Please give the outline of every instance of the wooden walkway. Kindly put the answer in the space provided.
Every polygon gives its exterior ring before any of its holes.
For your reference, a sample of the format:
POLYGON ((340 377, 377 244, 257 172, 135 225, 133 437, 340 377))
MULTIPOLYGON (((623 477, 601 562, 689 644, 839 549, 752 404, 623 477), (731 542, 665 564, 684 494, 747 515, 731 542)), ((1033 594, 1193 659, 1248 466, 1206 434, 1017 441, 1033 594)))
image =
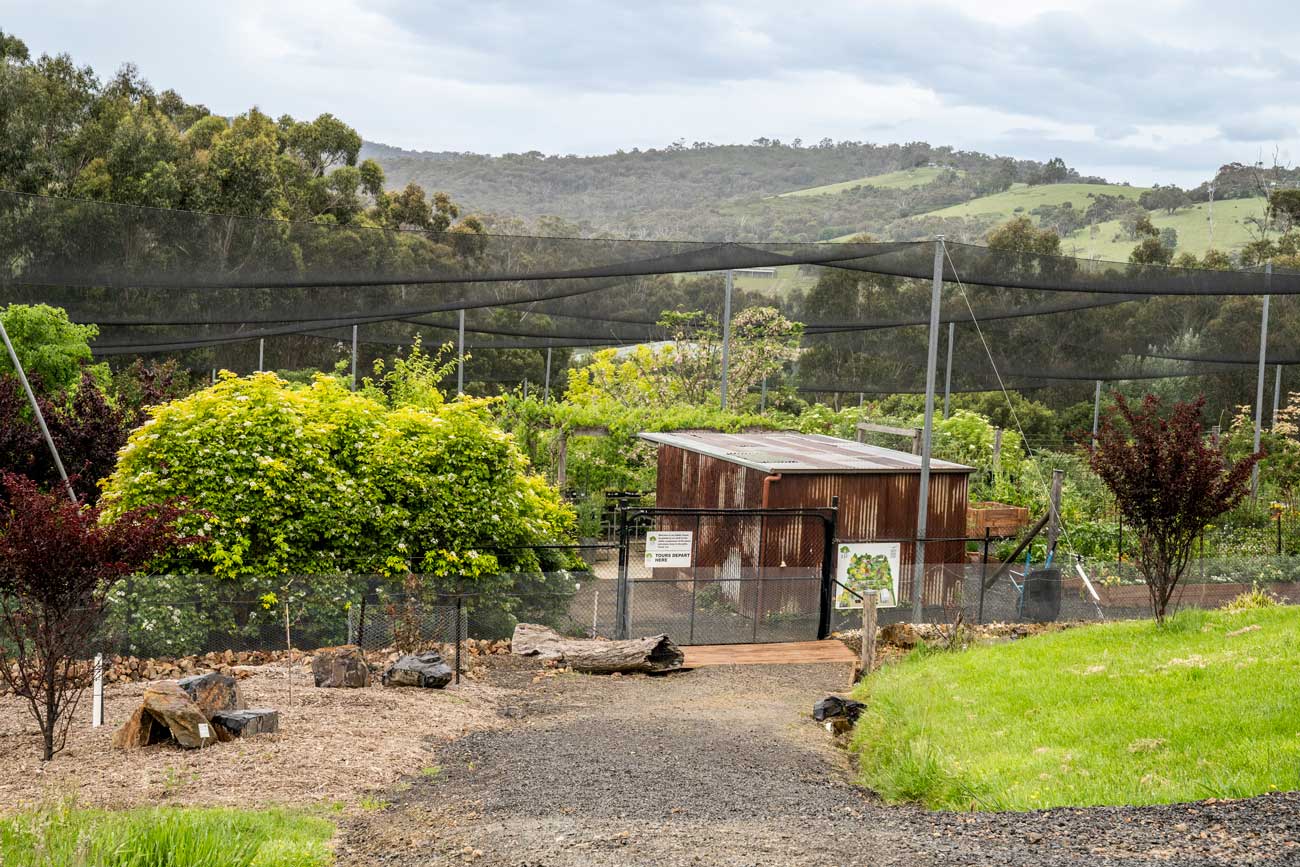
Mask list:
POLYGON ((694 667, 728 665, 841 663, 856 666, 858 659, 851 649, 838 639, 814 641, 756 644, 696 645, 682 647, 685 657, 684 667, 694 667))

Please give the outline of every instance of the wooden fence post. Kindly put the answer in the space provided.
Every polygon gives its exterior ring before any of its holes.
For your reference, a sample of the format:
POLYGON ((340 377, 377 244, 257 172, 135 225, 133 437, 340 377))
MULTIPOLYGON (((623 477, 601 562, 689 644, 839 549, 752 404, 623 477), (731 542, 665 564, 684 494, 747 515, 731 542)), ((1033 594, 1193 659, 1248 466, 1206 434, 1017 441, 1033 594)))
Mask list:
POLYGON ((861 652, 861 669, 864 676, 870 674, 874 664, 876 639, 878 591, 866 589, 863 593, 863 618, 861 652))

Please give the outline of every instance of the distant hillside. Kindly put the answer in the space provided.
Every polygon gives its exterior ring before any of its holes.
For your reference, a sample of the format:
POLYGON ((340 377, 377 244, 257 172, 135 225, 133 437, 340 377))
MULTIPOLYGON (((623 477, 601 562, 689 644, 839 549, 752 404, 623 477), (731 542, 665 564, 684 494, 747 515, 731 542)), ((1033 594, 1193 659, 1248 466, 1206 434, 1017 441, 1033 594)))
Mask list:
POLYGON ((761 140, 751 145, 676 144, 667 148, 630 151, 591 157, 543 155, 539 152, 499 155, 411 152, 367 142, 361 154, 381 162, 393 188, 414 181, 429 189, 444 191, 469 211, 531 222, 544 215, 558 217, 594 231, 642 237, 687 237, 756 240, 814 240, 857 231, 884 232, 893 221, 961 202, 1037 178, 1046 171, 1043 163, 998 157, 917 143, 889 145, 826 141, 810 147, 761 140), (864 186, 869 178, 885 176, 880 186, 864 186))
MULTIPOLYGON (((903 240, 927 238, 941 232, 954 241, 982 242, 993 227, 1021 214, 1061 232, 1065 250, 1076 255, 1124 260, 1135 243, 1120 218, 1146 213, 1157 228, 1176 231, 1177 250, 1201 254, 1209 247, 1209 182, 1189 191, 1191 200, 1171 213, 1140 208, 1137 201, 1147 188, 1082 177, 1062 164, 1008 159, 917 142, 901 145, 823 142, 809 147, 761 140, 751 145, 682 145, 588 157, 545 155, 533 152, 496 157, 468 153, 408 151, 368 142, 361 153, 382 163, 393 188, 414 181, 429 189, 448 192, 466 210, 486 216, 490 225, 502 231, 730 240, 839 240, 865 232, 881 238, 903 240)), ((1300 184, 1300 172, 1232 164, 1216 173, 1214 247, 1232 252, 1251 240, 1251 219, 1262 216, 1264 190, 1300 184)), ((785 274, 773 282, 753 277, 754 291, 779 293, 790 288, 785 274)))

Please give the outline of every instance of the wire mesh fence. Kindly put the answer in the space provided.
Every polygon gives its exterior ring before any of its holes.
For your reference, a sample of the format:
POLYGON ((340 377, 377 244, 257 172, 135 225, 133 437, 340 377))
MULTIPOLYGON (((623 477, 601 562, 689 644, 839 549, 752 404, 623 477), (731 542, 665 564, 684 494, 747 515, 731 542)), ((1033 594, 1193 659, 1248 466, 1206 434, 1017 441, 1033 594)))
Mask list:
MULTIPOLYGON (((584 569, 502 575, 471 581, 421 575, 389 576, 276 576, 277 581, 304 589, 290 598, 222 591, 221 579, 205 576, 137 576, 110 599, 103 628, 93 642, 95 651, 114 657, 175 658, 208 654, 274 654, 354 643, 366 651, 408 651, 438 645, 449 651, 467 640, 508 641, 517 623, 539 623, 569 637, 620 638, 664 633, 681 645, 805 641, 860 627, 862 618, 859 589, 823 569, 821 563, 742 566, 737 547, 719 545, 717 561, 688 567, 656 568, 645 565, 643 536, 625 545, 593 544, 573 548, 587 561, 584 569), (203 587, 209 592, 179 596, 168 590, 203 587)), ((937 624, 1006 622, 1099 621, 1151 617, 1151 599, 1135 563, 1063 558, 1055 563, 1000 563, 972 551, 965 562, 926 562, 920 622, 937 624)), ((1283 602, 1300 603, 1300 556, 1285 554, 1192 559, 1171 601, 1171 610, 1219 607, 1256 588, 1283 602)), ((876 615, 880 625, 915 621, 911 591, 914 569, 910 565, 896 576, 876 615)))

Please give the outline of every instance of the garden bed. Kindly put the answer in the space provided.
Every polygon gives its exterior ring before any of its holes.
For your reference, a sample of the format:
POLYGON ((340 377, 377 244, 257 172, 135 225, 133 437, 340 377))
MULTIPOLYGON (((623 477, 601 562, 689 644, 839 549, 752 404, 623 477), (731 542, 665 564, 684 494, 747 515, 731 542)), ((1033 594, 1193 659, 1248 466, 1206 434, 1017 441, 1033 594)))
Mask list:
POLYGON ((0 809, 12 810, 71 797, 82 806, 115 808, 158 804, 256 806, 264 805, 355 804, 369 792, 429 766, 439 744, 469 732, 499 725, 497 709, 503 690, 469 678, 444 690, 404 688, 315 689, 308 666, 294 668, 291 688, 288 668, 275 665, 250 668, 239 686, 249 705, 280 709, 280 732, 194 751, 163 744, 125 753, 111 747, 112 734, 139 705, 145 682, 111 684, 105 687, 105 726, 92 728, 89 690, 78 707, 66 749, 48 764, 40 761, 39 736, 23 702, 12 696, 0 697, 0 781, 0 809))

